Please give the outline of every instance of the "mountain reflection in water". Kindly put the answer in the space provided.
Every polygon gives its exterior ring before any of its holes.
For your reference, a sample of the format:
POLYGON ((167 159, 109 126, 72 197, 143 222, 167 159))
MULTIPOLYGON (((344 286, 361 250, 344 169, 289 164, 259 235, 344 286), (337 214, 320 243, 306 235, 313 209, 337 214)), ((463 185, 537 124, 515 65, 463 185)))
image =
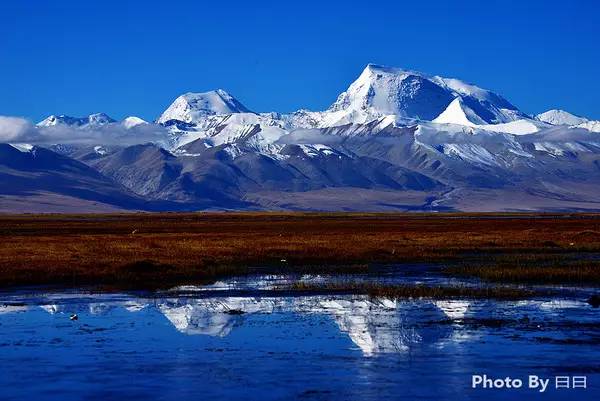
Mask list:
MULTIPOLYGON (((444 400, 466 399, 492 401, 505 399, 511 395, 501 392, 474 391, 470 386, 471 374, 484 373, 505 376, 580 374, 588 376, 589 389, 575 394, 579 401, 597 400, 600 380, 596 364, 600 357, 600 321, 598 310, 573 296, 522 301, 462 300, 396 300, 355 295, 268 296, 268 289, 286 283, 286 278, 274 276, 259 283, 245 281, 217 283, 209 288, 188 286, 154 294, 96 294, 79 291, 3 293, 0 297, 0 400, 76 400, 87 399, 167 400, 202 399, 257 400, 323 399, 366 400, 397 399, 399 395, 407 399, 444 400)), ((545 393, 544 400, 560 400, 564 393, 545 393)), ((528 399, 533 393, 523 390, 520 399, 528 399)))
MULTIPOLYGON (((584 302, 568 300, 503 302, 454 300, 435 301, 417 300, 412 301, 360 296, 317 296, 277 298, 273 297, 222 297, 208 298, 176 297, 143 299, 111 300, 104 302, 90 302, 89 298, 71 300, 63 295, 56 298, 56 303, 38 304, 38 307, 51 314, 80 313, 86 311, 92 315, 107 315, 119 308, 134 314, 143 310, 152 309, 161 313, 181 334, 225 337, 255 314, 267 314, 320 315, 330 317, 342 332, 367 356, 383 353, 404 353, 413 348, 430 344, 442 346, 450 339, 464 341, 469 337, 464 335, 457 336, 455 331, 465 331, 460 323, 467 319, 472 319, 476 322, 478 318, 489 320, 492 316, 509 317, 513 321, 560 314, 567 308, 587 308, 584 302)), ((25 312, 36 306, 8 303, 0 308, 0 314, 25 312)), ((45 298, 53 299, 51 294, 45 298)))

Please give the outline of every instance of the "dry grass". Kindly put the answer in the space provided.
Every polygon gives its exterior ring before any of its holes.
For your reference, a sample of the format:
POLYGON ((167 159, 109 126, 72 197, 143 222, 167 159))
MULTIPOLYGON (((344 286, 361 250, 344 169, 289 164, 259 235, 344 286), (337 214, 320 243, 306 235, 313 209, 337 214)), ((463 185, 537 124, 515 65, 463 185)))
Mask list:
POLYGON ((476 277, 490 282, 544 284, 573 284, 587 286, 600 284, 600 263, 582 260, 554 259, 549 264, 546 258, 541 257, 538 262, 534 257, 528 256, 516 260, 512 263, 507 263, 501 259, 492 259, 492 263, 488 263, 484 265, 471 265, 465 264, 458 266, 453 266, 445 269, 445 273, 452 276, 476 277))
POLYGON ((201 213, 187 214, 165 213, 160 214, 86 215, 40 215, 0 216, 0 285, 111 283, 138 285, 199 281, 216 276, 244 272, 247 266, 270 266, 293 269, 301 267, 318 271, 336 266, 355 268, 372 263, 409 262, 456 262, 471 259, 492 258, 508 254, 518 258, 530 255, 553 258, 558 261, 578 255, 600 251, 600 215, 492 215, 354 214, 264 213, 201 213))
POLYGON ((333 294, 343 294, 366 295, 372 297, 392 299, 406 299, 419 298, 432 299, 451 299, 455 298, 464 299, 492 299, 509 300, 524 299, 532 297, 537 294, 531 290, 507 287, 488 287, 448 286, 402 285, 390 285, 374 283, 356 282, 338 282, 323 284, 309 284, 299 282, 286 289, 297 294, 312 294, 316 293, 333 294))

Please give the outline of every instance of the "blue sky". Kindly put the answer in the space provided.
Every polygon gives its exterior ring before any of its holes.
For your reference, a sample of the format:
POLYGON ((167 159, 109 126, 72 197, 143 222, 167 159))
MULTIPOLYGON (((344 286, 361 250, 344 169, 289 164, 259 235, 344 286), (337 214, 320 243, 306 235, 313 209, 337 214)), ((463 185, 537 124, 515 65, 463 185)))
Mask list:
POLYGON ((4 0, 0 3, 0 115, 23 116, 37 121, 49 114, 85 115, 102 111, 116 118, 134 115, 153 120, 182 92, 223 88, 255 111, 291 111, 300 108, 325 109, 360 73, 368 62, 406 68, 461 79, 498 92, 527 113, 536 113, 555 107, 600 120, 600 26, 597 22, 600 6, 599 1, 409 1, 223 1, 215 2, 171 0, 167 1, 65 0, 56 1, 4 0))

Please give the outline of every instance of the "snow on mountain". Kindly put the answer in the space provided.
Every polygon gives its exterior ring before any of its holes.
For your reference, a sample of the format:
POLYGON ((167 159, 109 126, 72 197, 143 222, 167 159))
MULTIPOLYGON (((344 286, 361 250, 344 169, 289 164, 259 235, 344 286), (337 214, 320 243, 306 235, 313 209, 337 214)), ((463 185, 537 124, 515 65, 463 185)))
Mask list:
MULTIPOLYGON (((51 115, 45 119, 36 124, 39 127, 49 127, 66 126, 76 128, 92 129, 102 127, 111 124, 117 123, 117 121, 104 113, 97 113, 84 117, 75 117, 64 115, 51 115)), ((125 128, 129 129, 142 124, 148 124, 146 121, 138 117, 131 116, 124 119, 120 122, 125 128)))
POLYGON ((22 143, 16 143, 10 144, 10 145, 20 151, 25 153, 32 152, 34 149, 34 145, 30 144, 22 143))
POLYGON ((453 124, 476 128, 494 132, 506 133, 516 135, 524 135, 537 132, 542 129, 547 128, 547 124, 540 121, 524 118, 504 123, 494 124, 488 124, 469 108, 463 104, 462 98, 456 98, 450 104, 447 109, 431 122, 442 124, 453 124))
POLYGON ((510 134, 515 135, 525 135, 535 133, 540 131, 548 127, 543 123, 533 120, 529 119, 521 119, 513 121, 499 124, 489 124, 476 126, 481 129, 490 131, 510 134))
POLYGON ((459 97, 455 98, 441 114, 432 121, 436 123, 442 123, 456 124, 468 126, 474 126, 477 124, 485 124, 485 122, 471 110, 465 106, 459 97))
MULTIPOLYGON (((444 124, 454 124, 516 134, 526 134, 538 131, 537 126, 524 120, 526 116, 502 97, 494 93, 459 80, 426 75, 418 72, 369 64, 359 76, 328 110, 319 111, 300 110, 291 114, 267 113, 253 113, 223 90, 200 93, 188 93, 178 97, 156 122, 166 125, 171 135, 172 149, 176 149, 196 140, 205 138, 207 147, 230 143, 252 142, 255 149, 262 148, 299 129, 328 128, 349 125, 364 126, 359 130, 365 134, 375 133, 392 123, 396 126, 407 126, 422 121, 432 121, 444 124)), ((353 130, 344 130, 348 135, 353 130)))
POLYGON ((95 113, 85 117, 73 117, 62 114, 58 116, 54 115, 49 116, 35 125, 42 128, 66 126, 67 127, 87 129, 93 129, 103 127, 112 124, 120 124, 127 129, 133 128, 143 124, 147 124, 149 123, 139 117, 131 116, 126 118, 119 122, 104 113, 95 113))
POLYGON ((269 155, 270 157, 279 158, 278 153, 282 147, 273 144, 289 132, 284 128, 284 122, 272 114, 232 113, 232 114, 208 116, 192 127, 181 130, 175 126, 168 127, 172 136, 171 147, 176 153, 183 155, 193 155, 198 153, 196 147, 188 148, 187 144, 202 142, 201 149, 224 145, 230 145, 224 149, 234 158, 248 151, 269 155), (243 149, 237 145, 242 145, 243 149))
POLYGON ((369 64, 363 71, 356 81, 352 83, 346 91, 341 94, 333 105, 328 109, 321 125, 331 126, 349 123, 365 123, 371 120, 387 115, 395 115, 406 118, 431 120, 437 116, 453 99, 452 95, 420 74, 398 69, 393 69, 369 64))
POLYGON ((587 120, 587 118, 581 117, 565 111, 556 109, 553 109, 535 116, 535 119, 553 125, 562 125, 574 128, 580 128, 585 129, 591 132, 600 132, 600 121, 587 120))
POLYGON ((79 118, 63 115, 55 116, 57 115, 51 115, 37 124, 40 127, 48 127, 64 125, 65 126, 73 126, 77 127, 90 126, 95 127, 116 122, 116 121, 104 113, 96 113, 88 116, 79 118))
MULTIPOLYGON (((101 113, 84 117, 50 116, 21 136, 7 136, 6 142, 44 144, 66 158, 80 162, 141 198, 159 202, 176 202, 164 207, 189 208, 272 208, 384 210, 430 210, 434 208, 483 210, 495 198, 490 189, 501 196, 531 200, 530 209, 583 207, 596 210, 596 183, 600 178, 600 141, 593 132, 600 132, 600 122, 587 120, 559 110, 552 110, 531 119, 498 94, 461 81, 397 68, 368 65, 356 81, 325 111, 300 110, 289 114, 252 112, 223 90, 180 95, 152 124, 132 115, 119 122, 101 113), (50 127, 70 126, 69 130, 50 127)), ((489 205, 490 210, 521 210, 519 204, 497 203, 489 205)), ((20 150, 27 152, 29 148, 16 144, 20 150)))
POLYGON ((104 113, 95 113, 97 114, 92 114, 88 116, 87 120, 89 125, 99 126, 116 122, 117 121, 113 119, 104 113))
POLYGON ((54 115, 50 115, 45 119, 37 123, 36 125, 42 127, 48 127, 60 125, 69 125, 67 126, 76 125, 83 125, 82 119, 72 117, 64 115, 60 115, 58 116, 54 115))
POLYGON ((500 165, 498 159, 483 146, 478 144, 466 143, 459 144, 455 143, 448 143, 439 145, 441 152, 451 157, 454 157, 474 164, 494 166, 500 165))
POLYGON ((129 116, 122 120, 121 123, 125 128, 129 129, 139 125, 145 124, 149 124, 146 121, 138 117, 134 116, 129 116))
POLYGON ((562 110, 557 109, 553 109, 537 115, 536 114, 535 119, 544 122, 554 125, 564 125, 573 126, 583 124, 589 121, 587 119, 570 113, 562 110))
POLYGON ((219 89, 218 90, 201 93, 187 93, 180 96, 173 102, 157 120, 158 123, 165 123, 171 120, 178 120, 187 123, 199 123, 208 116, 219 115, 224 115, 234 113, 252 113, 247 108, 236 99, 223 90, 219 89))
POLYGON ((95 153, 101 156, 104 156, 108 154, 109 152, 105 147, 101 146, 96 146, 93 148, 95 153))
POLYGON ((586 129, 592 132, 600 132, 600 121, 586 121, 586 122, 579 124, 574 127, 579 128, 581 128, 586 129))
POLYGON ((309 145, 298 145, 303 153, 308 157, 312 158, 322 156, 322 155, 327 156, 336 155, 340 153, 332 147, 322 144, 313 144, 309 145))
MULTIPOLYGON (((459 80, 427 75, 419 72, 369 64, 358 78, 346 91, 342 93, 331 107, 320 115, 310 116, 319 121, 319 126, 332 126, 350 123, 364 123, 383 116, 390 115, 408 119, 431 121, 442 114, 456 98, 461 98, 463 112, 471 123, 502 123, 512 121, 526 116, 506 100, 497 94, 459 80)), ((456 102, 450 110, 448 115, 457 107, 456 102)))
POLYGON ((523 158, 528 159, 533 157, 529 152, 525 150, 515 136, 498 132, 493 132, 473 127, 468 127, 450 124, 444 126, 433 123, 423 123, 418 125, 415 134, 415 143, 439 154, 440 153, 452 159, 457 159, 470 165, 506 168, 511 168, 515 159, 523 158))

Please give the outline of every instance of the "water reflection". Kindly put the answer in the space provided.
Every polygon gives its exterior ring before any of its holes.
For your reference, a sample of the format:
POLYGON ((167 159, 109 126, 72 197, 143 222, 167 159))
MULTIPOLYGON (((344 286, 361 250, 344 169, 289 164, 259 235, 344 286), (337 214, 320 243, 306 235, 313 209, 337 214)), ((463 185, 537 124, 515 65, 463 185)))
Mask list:
POLYGON ((441 300, 439 301, 435 301, 434 303, 448 318, 453 320, 462 319, 465 317, 472 302, 467 301, 457 300, 441 300))
POLYGON ((201 299, 184 299, 172 298, 157 301, 156 307, 163 313, 176 329, 182 333, 190 335, 205 335, 223 337, 229 334, 234 327, 241 325, 244 319, 242 314, 251 313, 271 313, 275 308, 277 300, 271 299, 267 300, 258 298, 223 298, 201 299))
POLYGON ((402 302, 384 298, 374 299, 363 297, 337 297, 313 296, 315 297, 277 298, 231 297, 223 298, 185 299, 178 298, 160 299, 151 306, 158 309, 171 323, 180 332, 187 335, 204 335, 222 337, 229 335, 235 328, 241 326, 252 314, 270 314, 275 313, 300 315, 321 315, 329 317, 335 322, 341 332, 346 334, 353 343, 367 356, 382 353, 398 353, 407 352, 409 348, 435 342, 450 335, 453 327, 446 325, 431 330, 424 324, 428 321, 439 321, 446 318, 443 309, 437 307, 435 303, 418 301, 414 302, 402 302))
POLYGON ((330 315, 335 321, 341 331, 347 334, 354 344, 360 348, 364 355, 369 356, 379 353, 406 353, 410 348, 433 342, 446 335, 448 327, 439 328, 433 333, 427 330, 421 323, 429 319, 439 319, 442 315, 430 302, 402 302, 384 298, 374 299, 363 298, 343 299, 314 298, 306 302, 311 306, 301 303, 296 305, 299 312, 309 312, 330 315))
POLYGON ((346 335, 365 356, 387 353, 405 353, 428 345, 445 346, 450 342, 466 341, 470 338, 469 327, 461 323, 468 321, 477 323, 480 318, 488 325, 491 318, 498 319, 494 324, 501 325, 504 321, 521 323, 520 330, 533 322, 546 322, 551 318, 562 316, 579 323, 589 320, 596 322, 593 314, 589 315, 589 305, 581 301, 559 300, 526 301, 497 303, 484 301, 475 302, 462 300, 428 301, 424 300, 400 301, 382 298, 370 298, 363 296, 319 296, 278 298, 266 297, 199 297, 136 298, 124 295, 112 296, 100 302, 93 296, 48 294, 24 302, 7 302, 0 306, 0 314, 25 313, 37 307, 51 315, 87 312, 91 315, 109 315, 117 310, 127 311, 133 320, 143 310, 153 310, 163 315, 178 332, 187 335, 199 335, 225 338, 255 315, 287 314, 298 317, 314 315, 330 318, 342 333, 346 335))
POLYGON ((0 314, 8 314, 18 312, 23 312, 28 310, 30 308, 26 305, 16 304, 6 303, 8 304, 4 304, 0 305, 0 314))
MULTIPOLYGON (((550 375, 570 372, 587 375, 591 383, 600 383, 597 367, 600 321, 597 310, 576 299, 545 299, 516 302, 400 300, 359 296, 313 296, 289 297, 237 296, 221 288, 204 291, 194 288, 149 295, 67 293, 5 294, 0 299, 0 393, 1 399, 196 399, 199 393, 207 399, 271 400, 292 399, 335 399, 362 400, 396 399, 399 393, 408 399, 447 400, 464 399, 506 399, 505 393, 469 393, 469 378, 473 372, 493 372, 502 375, 523 376, 532 373, 550 375), (68 318, 74 313, 80 317, 76 322, 68 318)), ((596 399, 593 389, 577 396, 579 400, 596 399)), ((561 399, 548 395, 544 399, 561 399)))

